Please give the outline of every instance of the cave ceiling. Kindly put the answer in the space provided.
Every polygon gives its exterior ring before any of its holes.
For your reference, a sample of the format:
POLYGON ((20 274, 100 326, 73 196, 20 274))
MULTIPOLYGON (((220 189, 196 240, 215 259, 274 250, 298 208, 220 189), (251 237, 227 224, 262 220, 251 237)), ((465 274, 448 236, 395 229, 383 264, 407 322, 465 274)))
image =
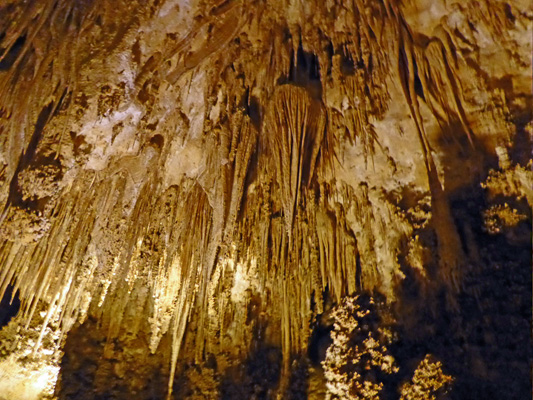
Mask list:
MULTIPOLYGON (((381 0, 328 1, 86 0, 2 0, 0 12, 0 294, 17 304, 16 315, 3 321, 0 372, 0 399, 78 398, 240 398, 221 384, 241 374, 238 369, 254 351, 262 352, 263 363, 279 365, 273 388, 253 398, 289 398, 298 359, 306 359, 319 329, 329 330, 334 344, 341 334, 341 310, 366 318, 352 299, 370 295, 408 331, 417 331, 416 308, 427 308, 428 315, 467 315, 465 298, 483 299, 472 282, 508 256, 524 278, 511 284, 527 310, 531 300, 531 208, 533 204, 531 54, 533 9, 529 1, 381 0), (210 386, 200 394, 184 394, 185 376, 210 386), (68 370, 85 371, 86 383, 72 383, 68 370), (213 372, 196 378, 202 368, 213 372)), ((338 394, 339 379, 325 373, 327 398, 376 398, 380 385, 338 394)), ((397 373, 387 356, 379 358, 383 372, 397 373)), ((322 369, 336 369, 330 346, 322 369)), ((426 358, 420 368, 438 368, 426 358)))

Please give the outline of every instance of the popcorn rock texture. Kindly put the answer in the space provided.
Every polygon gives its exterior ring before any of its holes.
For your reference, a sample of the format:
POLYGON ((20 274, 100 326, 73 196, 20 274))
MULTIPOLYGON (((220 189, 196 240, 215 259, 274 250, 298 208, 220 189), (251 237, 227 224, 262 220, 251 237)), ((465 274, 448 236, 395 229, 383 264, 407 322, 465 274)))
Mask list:
POLYGON ((437 399, 437 394, 445 392, 446 388, 453 380, 453 378, 443 373, 442 368, 442 364, 438 361, 432 361, 431 355, 426 355, 415 371, 412 381, 403 385, 401 391, 401 400, 420 400, 424 399, 433 400, 437 399))
MULTIPOLYGON (((398 368, 395 364, 394 358, 387 352, 386 343, 382 343, 389 336, 377 331, 379 325, 369 309, 358 304, 359 297, 347 297, 331 314, 334 321, 334 327, 331 334, 332 344, 328 348, 323 364, 327 390, 326 399, 380 399, 379 395, 383 387, 383 382, 376 382, 376 370, 389 374, 398 372, 398 368), (372 333, 372 327, 376 330, 372 333)), ((370 298, 368 306, 374 304, 370 298)))

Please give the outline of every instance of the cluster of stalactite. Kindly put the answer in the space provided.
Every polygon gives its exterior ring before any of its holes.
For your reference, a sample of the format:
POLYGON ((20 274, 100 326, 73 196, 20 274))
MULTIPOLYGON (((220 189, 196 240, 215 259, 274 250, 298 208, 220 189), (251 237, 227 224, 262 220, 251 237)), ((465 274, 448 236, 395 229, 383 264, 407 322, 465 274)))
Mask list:
MULTIPOLYGON (((434 261, 442 281, 452 291, 459 287, 462 250, 425 128, 421 103, 442 126, 456 124, 456 136, 475 145, 476 130, 471 127, 457 72, 474 70, 456 55, 461 52, 456 33, 442 28, 431 38, 414 30, 403 17, 401 1, 261 2, 229 1, 191 6, 154 2, 79 1, 48 0, 2 4, 0 70, 1 191, 0 293, 12 284, 22 300, 22 312, 28 323, 42 301, 50 307, 44 325, 60 309, 59 321, 63 335, 90 314, 99 320, 112 340, 126 322, 135 328, 140 316, 148 319, 151 327, 150 350, 155 352, 163 335, 172 335, 170 392, 188 324, 194 319, 197 332, 188 344, 197 360, 231 347, 236 359, 246 353, 254 327, 249 311, 269 319, 268 341, 280 343, 286 370, 293 356, 306 351, 312 318, 323 312, 322 293, 327 290, 335 300, 359 291, 378 291, 394 301, 396 285, 404 278, 398 259, 401 255, 424 276, 425 261, 419 255, 418 229, 428 229, 429 213, 421 219, 412 216, 429 195, 438 252, 434 261), (347 142, 359 148, 369 169, 378 153, 387 160, 386 170, 393 176, 397 166, 378 140, 374 125, 389 109, 391 83, 401 88, 403 101, 413 119, 419 146, 419 162, 426 164, 426 181, 412 210, 403 209, 386 190, 356 175, 349 183, 338 178, 347 142)), ((499 4, 492 19, 479 24, 511 24, 499 4)))

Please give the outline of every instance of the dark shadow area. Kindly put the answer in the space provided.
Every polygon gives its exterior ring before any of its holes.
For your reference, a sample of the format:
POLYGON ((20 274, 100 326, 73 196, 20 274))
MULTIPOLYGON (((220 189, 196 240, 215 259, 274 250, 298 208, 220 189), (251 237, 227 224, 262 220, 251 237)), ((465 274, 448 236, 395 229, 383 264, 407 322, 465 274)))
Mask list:
POLYGON ((258 97, 253 96, 250 92, 250 88, 247 88, 241 101, 240 106, 249 117, 254 127, 259 131, 262 125, 262 112, 258 97))
MULTIPOLYGON (((533 159, 533 132, 529 133, 526 129, 526 127, 533 119, 533 112, 530 111, 525 113, 516 112, 514 121, 516 128, 516 134, 514 138, 512 149, 510 151, 510 158, 515 162, 522 165, 527 165, 530 160, 533 159)), ((533 110, 533 102, 530 98, 527 104, 528 110, 533 110)))
POLYGON ((13 317, 15 317, 19 311, 20 307, 20 301, 18 295, 18 291, 15 293, 13 293, 13 285, 8 285, 4 295, 0 302, 0 329, 7 325, 13 317))
POLYGON ((37 150, 38 143, 41 139, 43 132, 45 126, 51 116, 54 108, 54 103, 50 102, 47 106, 42 109, 35 124, 35 129, 31 137, 29 144, 20 158, 14 177, 10 183, 8 200, 6 204, 6 208, 12 204, 20 205, 24 208, 34 208, 34 204, 26 204, 23 202, 20 188, 18 184, 18 173, 31 164, 36 163, 33 159, 37 150))
POLYGON ((275 347, 264 342, 265 334, 269 321, 259 316, 259 303, 255 302, 256 306, 249 307, 248 314, 248 319, 252 318, 257 321, 254 327, 253 339, 250 352, 245 361, 241 364, 227 369, 221 379, 220 384, 220 400, 233 399, 252 399, 261 400, 274 399, 280 382, 282 363, 282 353, 280 347, 275 347))
POLYGON ((306 88, 311 96, 316 99, 322 100, 322 86, 320 66, 317 55, 304 50, 300 41, 296 54, 296 56, 292 50, 290 61, 289 76, 278 79, 278 85, 291 84, 301 87, 306 88))
POLYGON ((280 348, 265 345, 261 345, 254 351, 249 356, 243 364, 237 367, 229 368, 222 380, 220 386, 220 399, 273 399, 280 380, 282 356, 280 348))
POLYGON ((311 335, 309 342, 308 350, 308 354, 310 362, 315 366, 319 366, 321 362, 325 359, 327 348, 331 345, 332 341, 330 336, 333 326, 331 325, 325 325, 320 323, 316 323, 311 335))
MULTIPOLYGON (((323 307, 323 312, 317 315, 310 324, 311 332, 308 343, 307 356, 312 366, 318 367, 325 358, 327 349, 332 344, 331 333, 334 321, 331 316, 332 308, 336 305, 330 294, 329 286, 326 286, 325 290, 320 294, 323 307)), ((317 295, 314 291, 311 300, 311 308, 314 313, 317 313, 315 297, 317 295)))
POLYGON ((397 311, 399 341, 390 348, 401 368, 397 378, 397 385, 410 379, 419 361, 429 352, 443 363, 443 371, 455 378, 449 398, 456 400, 485 399, 525 399, 531 397, 530 362, 532 354, 530 342, 531 328, 532 290, 531 218, 509 229, 513 232, 490 234, 484 230, 482 212, 487 206, 482 190, 477 185, 463 189, 462 195, 456 195, 450 205, 467 259, 463 266, 463 282, 461 291, 455 295, 458 306, 457 310, 450 309, 446 299, 446 289, 437 286, 423 287, 408 269, 402 285, 401 296, 397 311))
POLYGON ((7 51, 4 49, 0 49, 0 55, 4 57, 2 59, 0 62, 0 71, 5 71, 10 69, 16 61, 20 54, 23 48, 26 41, 26 34, 19 37, 7 51))
POLYGON ((309 361, 307 357, 299 357, 294 359, 291 365, 291 371, 289 379, 289 386, 283 398, 289 400, 304 400, 308 399, 308 389, 309 367, 309 361))
POLYGON ((84 324, 76 326, 70 331, 63 349, 64 354, 60 365, 61 369, 56 390, 56 395, 59 400, 128 400, 136 399, 157 400, 166 399, 168 380, 168 360, 165 355, 170 345, 168 335, 164 336, 160 344, 160 350, 155 354, 150 353, 146 335, 142 334, 134 336, 126 334, 120 339, 107 342, 107 331, 101 328, 96 320, 89 318, 84 324))

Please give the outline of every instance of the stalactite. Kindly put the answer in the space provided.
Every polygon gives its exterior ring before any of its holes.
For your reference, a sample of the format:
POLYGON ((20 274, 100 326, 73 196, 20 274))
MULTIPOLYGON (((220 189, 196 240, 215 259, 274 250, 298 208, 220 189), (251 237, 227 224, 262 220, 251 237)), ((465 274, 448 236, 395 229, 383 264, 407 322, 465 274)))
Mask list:
MULTIPOLYGON (((281 390, 286 386, 292 359, 306 354, 313 320, 325 311, 324 292, 334 304, 361 291, 384 294, 389 304, 397 299, 398 286, 406 277, 403 260, 414 270, 423 285, 433 278, 444 284, 452 302, 462 283, 462 267, 466 258, 450 204, 445 157, 440 141, 455 140, 463 151, 478 151, 483 142, 489 150, 514 136, 508 108, 527 100, 506 99, 502 82, 490 83, 490 75, 477 71, 491 59, 475 46, 477 31, 466 23, 461 35, 455 32, 455 20, 441 19, 434 30, 416 24, 406 12, 410 2, 356 0, 349 3, 334 0, 320 3, 270 2, 129 2, 50 0, 0 5, 0 77, 0 296, 12 285, 22 302, 20 319, 28 330, 40 311, 45 312, 34 350, 41 346, 49 324, 57 324, 61 339, 90 316, 98 321, 107 337, 106 355, 127 327, 132 335, 143 331, 141 318, 147 319, 149 353, 169 352, 168 399, 172 397, 174 381, 186 361, 202 365, 210 354, 227 354, 224 369, 239 362, 249 353, 261 324, 267 327, 260 340, 281 348, 283 363, 281 390), (418 234, 435 236, 435 249, 429 249, 418 234), (497 128, 489 130, 479 116, 487 116, 497 128), (489 91, 490 84, 498 87, 478 101, 477 93, 489 91), (438 275, 430 272, 438 264, 438 275)), ((494 42, 513 43, 511 10, 499 4, 492 15, 492 0, 479 6, 453 4, 453 10, 476 24, 494 42)), ((499 175, 490 175, 486 188, 531 200, 530 177, 523 167, 507 165, 499 175)), ((527 18, 518 13, 514 18, 524 24, 527 18)), ((523 57, 516 56, 515 65, 524 65, 523 57)))
POLYGON ((323 137, 325 118, 320 104, 316 103, 304 89, 287 85, 281 87, 274 96, 266 118, 266 129, 265 148, 272 152, 274 166, 280 183, 284 217, 287 232, 291 232, 301 189, 309 184, 313 176, 317 157, 323 137))

